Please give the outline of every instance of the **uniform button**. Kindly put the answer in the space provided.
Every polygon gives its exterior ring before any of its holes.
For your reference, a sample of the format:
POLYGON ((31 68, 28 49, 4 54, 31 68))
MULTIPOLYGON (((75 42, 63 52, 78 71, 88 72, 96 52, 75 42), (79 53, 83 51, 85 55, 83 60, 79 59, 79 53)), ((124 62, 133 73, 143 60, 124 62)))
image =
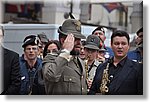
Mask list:
POLYGON ((82 89, 83 90, 84 90, 83 86, 82 89))
POLYGON ((71 81, 73 79, 70 78, 69 80, 71 81))
POLYGON ((83 79, 83 76, 80 77, 83 79))

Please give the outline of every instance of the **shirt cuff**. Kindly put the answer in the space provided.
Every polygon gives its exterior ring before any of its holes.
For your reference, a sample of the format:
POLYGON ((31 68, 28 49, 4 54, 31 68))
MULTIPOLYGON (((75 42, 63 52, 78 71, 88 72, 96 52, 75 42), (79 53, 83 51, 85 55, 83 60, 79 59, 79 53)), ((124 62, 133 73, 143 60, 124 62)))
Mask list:
POLYGON ((70 51, 66 50, 68 49, 64 49, 62 50, 61 51, 61 52, 59 56, 64 58, 69 62, 72 56, 70 55, 70 51))

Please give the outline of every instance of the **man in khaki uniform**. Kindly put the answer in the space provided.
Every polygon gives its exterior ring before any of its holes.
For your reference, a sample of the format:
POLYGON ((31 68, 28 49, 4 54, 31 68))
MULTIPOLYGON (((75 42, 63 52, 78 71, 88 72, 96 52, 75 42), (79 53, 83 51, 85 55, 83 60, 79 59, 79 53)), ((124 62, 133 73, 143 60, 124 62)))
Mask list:
POLYGON ((63 22, 62 26, 60 26, 58 30, 59 36, 59 40, 61 45, 61 49, 59 53, 48 54, 43 60, 43 65, 44 69, 43 70, 43 74, 45 82, 46 92, 47 94, 56 95, 78 95, 87 94, 87 86, 86 79, 85 66, 82 61, 78 56, 80 51, 81 43, 81 39, 85 39, 85 36, 81 34, 81 23, 78 21, 74 19, 68 19, 63 22))

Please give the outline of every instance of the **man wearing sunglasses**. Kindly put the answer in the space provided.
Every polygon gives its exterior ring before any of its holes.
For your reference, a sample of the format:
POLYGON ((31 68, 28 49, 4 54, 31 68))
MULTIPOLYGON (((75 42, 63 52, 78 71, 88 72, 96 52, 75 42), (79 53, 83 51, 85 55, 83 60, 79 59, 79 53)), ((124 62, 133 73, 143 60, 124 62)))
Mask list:
POLYGON ((85 55, 85 61, 87 61, 86 64, 87 81, 88 85, 88 90, 90 89, 93 79, 95 75, 96 70, 98 66, 101 62, 97 60, 97 58, 100 48, 99 49, 100 44, 100 40, 98 36, 94 35, 89 35, 86 40, 86 43, 84 47, 85 55))

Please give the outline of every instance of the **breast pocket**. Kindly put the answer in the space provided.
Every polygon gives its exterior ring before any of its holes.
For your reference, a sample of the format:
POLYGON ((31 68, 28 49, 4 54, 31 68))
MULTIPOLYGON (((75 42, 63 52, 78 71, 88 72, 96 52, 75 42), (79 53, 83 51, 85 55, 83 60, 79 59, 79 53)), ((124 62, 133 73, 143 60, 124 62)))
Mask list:
POLYGON ((64 76, 64 84, 66 89, 64 90, 66 90, 68 94, 72 94, 76 92, 77 91, 76 88, 78 86, 77 82, 78 83, 76 78, 72 76, 64 76))
POLYGON ((21 87, 20 94, 28 94, 29 90, 29 79, 24 76, 22 76, 21 79, 21 87))

